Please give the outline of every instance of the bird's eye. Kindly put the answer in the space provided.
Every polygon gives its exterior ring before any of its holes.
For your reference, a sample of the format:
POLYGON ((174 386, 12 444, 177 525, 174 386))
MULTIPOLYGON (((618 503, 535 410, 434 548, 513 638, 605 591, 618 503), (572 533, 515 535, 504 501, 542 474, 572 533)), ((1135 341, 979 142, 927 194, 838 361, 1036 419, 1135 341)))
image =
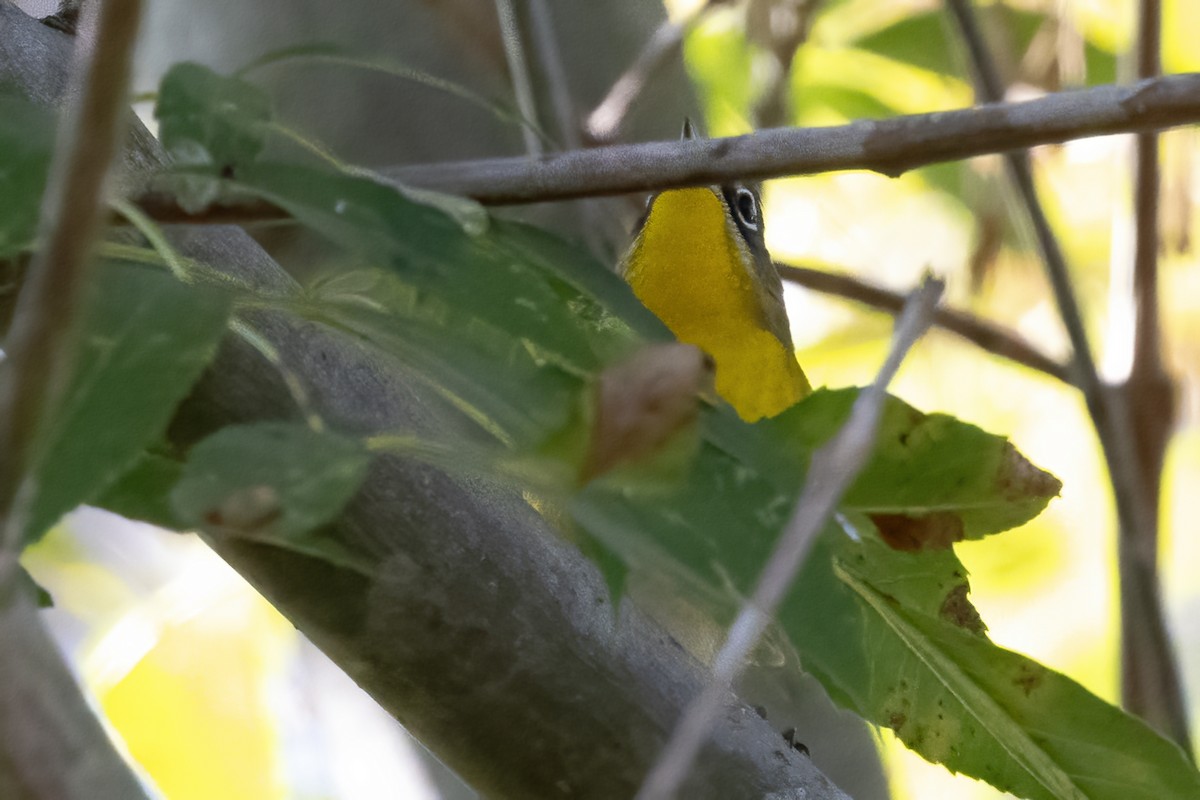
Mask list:
POLYGON ((757 230, 759 225, 759 214, 757 198, 751 190, 744 188, 739 188, 735 194, 734 205, 737 213, 743 225, 752 230, 757 230))

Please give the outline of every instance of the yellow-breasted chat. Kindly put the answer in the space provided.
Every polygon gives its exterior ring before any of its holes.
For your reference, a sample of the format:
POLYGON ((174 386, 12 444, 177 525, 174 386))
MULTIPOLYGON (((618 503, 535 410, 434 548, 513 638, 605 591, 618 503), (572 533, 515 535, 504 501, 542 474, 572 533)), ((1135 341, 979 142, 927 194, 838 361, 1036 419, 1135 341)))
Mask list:
POLYGON ((715 365, 715 389, 747 422, 778 414, 811 392, 810 384, 795 357, 780 279, 765 247, 760 195, 751 185, 734 184, 662 191, 650 198, 644 220, 621 264, 621 272, 643 304, 661 319, 680 341, 695 345, 711 356, 715 365))

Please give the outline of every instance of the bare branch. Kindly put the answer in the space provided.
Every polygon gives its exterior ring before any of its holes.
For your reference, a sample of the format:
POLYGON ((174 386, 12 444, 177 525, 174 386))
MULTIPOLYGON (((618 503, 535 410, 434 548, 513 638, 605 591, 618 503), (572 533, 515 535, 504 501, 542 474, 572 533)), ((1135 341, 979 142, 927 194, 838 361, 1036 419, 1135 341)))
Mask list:
POLYGON ((760 179, 850 169, 867 169, 894 176, 918 166, 1101 134, 1157 129, 1200 121, 1200 73, 1144 81, 1132 87, 1109 86, 1052 95, 1023 103, 997 103, 970 109, 855 122, 845 126, 805 129, 771 129, 733 138, 662 142, 608 147, 553 155, 536 161, 514 158, 413 166, 383 171, 401 182, 469 196, 488 204, 523 203, 721 183, 737 179, 760 179))
POLYGON ((874 445, 887 387, 910 348, 931 325, 934 310, 944 290, 944 282, 929 277, 911 294, 895 327, 891 349, 873 384, 859 392, 847 421, 831 440, 814 453, 806 482, 793 512, 750 597, 731 626, 723 646, 714 659, 711 678, 700 695, 689 704, 665 748, 637 794, 637 800, 665 800, 676 795, 711 730, 723 704, 728 700, 731 687, 791 586, 814 541, 827 522, 847 488, 866 464, 874 445))
MULTIPOLYGON (((1136 307, 1134 337, 1134 370, 1162 371, 1161 342, 1157 295, 1157 272, 1159 243, 1158 228, 1158 213, 1160 186, 1158 135, 1152 131, 1136 136, 1135 197, 1135 216, 1134 296, 1136 307)), ((1140 4, 1139 29, 1136 54, 1139 79, 1159 77, 1161 71, 1159 52, 1161 48, 1161 5, 1159 0, 1142 0, 1140 4)))
POLYGON ((592 142, 602 145, 616 140, 630 111, 646 86, 654 76, 668 61, 680 53, 683 41, 689 31, 698 24, 707 12, 729 0, 708 0, 682 21, 664 20, 653 33, 628 69, 619 76, 603 99, 588 116, 585 123, 585 131, 592 142))
MULTIPOLYGON (((1190 753, 1190 736, 1182 685, 1159 595, 1157 502, 1161 491, 1162 469, 1177 413, 1177 386, 1163 362, 1158 302, 1159 214, 1160 179, 1158 135, 1146 132, 1135 137, 1133 295, 1132 363, 1124 381, 1113 388, 1132 429, 1141 496, 1149 509, 1145 527, 1120 529, 1118 557, 1121 580, 1121 652, 1123 705, 1177 741, 1190 753)), ((1151 78, 1160 74, 1161 6, 1158 0, 1141 0, 1135 56, 1139 78, 1151 78)))
MULTIPOLYGON (((512 0, 494 0, 500 25, 500 29, 510 77, 518 110, 524 119, 536 126, 538 118, 528 66, 512 0)), ((529 156, 539 156, 543 153, 542 143, 534 128, 529 124, 522 126, 522 130, 526 151, 529 156)))
MULTIPOLYGON (((965 312, 939 306, 934 312, 933 324, 959 336, 986 351, 1044 373, 1067 384, 1071 383, 1069 367, 1049 357, 1027 342, 1014 332, 994 323, 965 312)), ((845 298, 893 314, 899 313, 904 306, 905 297, 898 293, 870 284, 852 276, 837 274, 815 269, 776 263, 781 278, 816 291, 845 298)))
MULTIPOLYGON (((532 48, 537 58, 556 121, 560 140, 566 150, 579 149, 584 145, 578 110, 571 94, 570 86, 561 53, 548 0, 527 0, 527 14, 531 32, 532 48)), ((605 235, 615 227, 596 200, 585 200, 577 205, 583 237, 591 251, 598 254, 609 250, 611 244, 605 235)), ((623 237, 627 231, 621 230, 619 235, 623 237)))
MULTIPOLYGON (((1123 394, 1106 389, 1096 368, 1066 261, 1037 196, 1026 153, 1010 153, 1005 156, 1006 167, 1027 210, 1066 331, 1073 348, 1073 381, 1083 394, 1105 455, 1113 488, 1119 522, 1123 636, 1138 636, 1139 646, 1153 650, 1153 656, 1143 653, 1138 657, 1157 666, 1146 687, 1157 700, 1141 709, 1130 708, 1136 713, 1156 712, 1151 721, 1186 747, 1188 737, 1181 683, 1165 620, 1154 562, 1157 553, 1143 544, 1156 527, 1157 496, 1148 496, 1139 469, 1139 452, 1123 394)), ((976 93, 984 102, 996 102, 1004 91, 968 0, 945 0, 967 45, 976 75, 976 93)))
MULTIPOLYGON (((1161 129, 1200 121, 1200 73, 1146 80, 1129 87, 1106 86, 1055 94, 1021 103, 993 103, 969 109, 854 122, 849 125, 806 129, 771 129, 737 137, 618 145, 547 155, 539 159, 503 158, 398 167, 382 170, 387 177, 403 184, 467 196, 487 205, 520 204, 721 183, 742 179, 764 179, 841 170, 866 169, 894 176, 919 166, 1098 135, 1161 129)), ((245 222, 282 217, 281 212, 264 203, 227 203, 198 216, 185 213, 168 194, 146 193, 136 201, 150 217, 161 222, 245 222)))

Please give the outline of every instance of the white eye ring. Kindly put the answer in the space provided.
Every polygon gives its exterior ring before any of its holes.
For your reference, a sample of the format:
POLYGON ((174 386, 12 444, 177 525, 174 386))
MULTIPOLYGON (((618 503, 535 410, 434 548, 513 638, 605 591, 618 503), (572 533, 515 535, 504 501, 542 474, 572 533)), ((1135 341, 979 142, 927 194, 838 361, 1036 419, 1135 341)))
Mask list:
POLYGON ((734 205, 735 211, 743 225, 752 230, 759 230, 759 217, 758 202, 752 191, 744 187, 738 189, 734 197, 734 205))

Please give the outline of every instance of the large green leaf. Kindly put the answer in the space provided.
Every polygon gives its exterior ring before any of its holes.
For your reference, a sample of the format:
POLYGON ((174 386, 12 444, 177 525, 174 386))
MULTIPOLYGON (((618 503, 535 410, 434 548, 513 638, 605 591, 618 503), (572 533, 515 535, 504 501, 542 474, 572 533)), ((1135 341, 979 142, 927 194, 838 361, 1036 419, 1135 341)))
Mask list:
POLYGON ((184 285, 165 272, 129 264, 109 263, 99 267, 83 313, 75 365, 62 402, 45 424, 36 462, 35 491, 31 504, 26 540, 38 538, 66 512, 97 497, 135 462, 145 447, 160 437, 177 405, 211 359, 225 331, 230 309, 228 294, 209 287, 184 285))
POLYGON ((361 441, 329 432, 318 432, 298 423, 266 422, 223 428, 194 447, 170 496, 174 513, 184 525, 217 534, 252 539, 368 572, 372 566, 350 553, 333 538, 313 533, 336 516, 362 484, 372 457, 361 441))
POLYGON ((574 313, 573 304, 580 291, 526 255, 521 246, 509 243, 515 226, 492 226, 481 235, 467 235, 455 221, 434 207, 413 201, 392 187, 368 179, 287 165, 262 163, 241 171, 237 184, 292 212, 298 219, 369 262, 392 269, 418 290, 435 293, 447 304, 535 346, 538 358, 580 373, 596 369, 600 362, 595 345, 621 336, 626 327, 611 315, 598 319, 574 313))
POLYGON ((505 331, 415 290, 394 273, 364 270, 336 275, 313 286, 302 312, 312 319, 361 338, 409 370, 490 435, 506 445, 532 447, 550 431, 565 425, 574 407, 581 382, 580 378, 554 364, 537 361, 537 351, 505 331))
POLYGON ((632 351, 641 335, 665 338, 665 329, 639 305, 618 277, 550 236, 519 224, 497 222, 480 234, 470 234, 439 209, 415 201, 397 189, 366 178, 261 162, 240 171, 237 184, 279 205, 345 249, 362 263, 386 267, 388 271, 360 270, 315 281, 300 307, 301 313, 357 335, 400 360, 495 437, 509 445, 536 446, 567 423, 576 410, 580 389, 606 364, 632 351))
POLYGON ((862 559, 845 547, 835 560, 834 571, 862 604, 862 655, 868 674, 867 718, 892 728, 904 743, 930 760, 981 779, 1018 796, 1048 800, 1068 798, 1143 800, 1200 796, 1200 776, 1177 746, 1158 736, 1142 722, 1112 706, 1069 679, 1024 656, 996 646, 980 633, 958 623, 953 613, 930 614, 896 597, 906 584, 924 583, 925 560, 893 553, 882 558, 862 559), (921 563, 890 571, 887 564, 908 558, 921 563))
POLYGON ((32 247, 54 134, 54 116, 50 111, 35 105, 21 97, 5 93, 0 88, 0 260, 32 247))

